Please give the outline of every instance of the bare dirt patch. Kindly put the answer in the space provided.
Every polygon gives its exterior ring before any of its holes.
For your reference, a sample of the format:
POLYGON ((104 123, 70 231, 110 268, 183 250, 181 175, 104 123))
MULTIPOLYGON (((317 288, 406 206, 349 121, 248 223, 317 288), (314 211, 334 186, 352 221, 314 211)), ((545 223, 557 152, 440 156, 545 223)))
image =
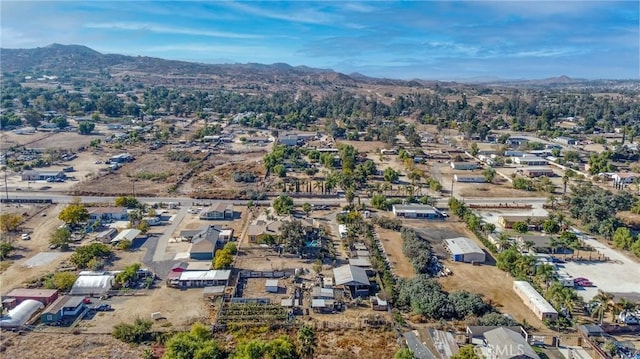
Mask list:
POLYGON ((313 356, 320 359, 339 358, 392 358, 394 354, 398 349, 395 335, 392 331, 386 330, 357 330, 351 329, 343 330, 342 329, 327 331, 315 331, 318 338, 318 346, 313 356))
POLYGON ((338 144, 350 145, 357 149, 359 152, 370 153, 379 153, 381 149, 388 149, 393 147, 381 141, 356 141, 340 140, 335 142, 338 144))
POLYGON ((75 188, 75 191, 80 194, 130 195, 135 193, 136 196, 155 196, 168 193, 169 188, 176 183, 179 176, 188 171, 189 167, 188 164, 177 161, 169 161, 165 155, 157 153, 134 154, 136 159, 133 162, 125 164, 119 169, 112 171, 78 184, 75 188))
POLYGON ((395 271, 395 273, 398 277, 407 278, 413 278, 415 275, 415 271, 411 263, 402 251, 403 245, 400 232, 377 227, 376 231, 381 242, 384 247, 392 267, 395 271))
POLYGON ((516 320, 521 323, 525 320, 530 325, 538 329, 545 329, 544 325, 522 302, 513 289, 513 278, 507 273, 502 271, 496 267, 491 265, 484 265, 476 266, 466 263, 462 263, 445 260, 444 264, 453 271, 453 275, 440 278, 439 281, 447 291, 466 290, 470 292, 482 294, 492 305, 498 308, 501 312, 510 314, 516 320))
POLYGON ((30 332, 23 336, 8 332, 3 334, 2 346, 7 349, 2 353, 2 358, 34 358, 47 359, 70 358, 109 358, 132 359, 141 357, 144 347, 127 345, 119 341, 108 334, 98 335, 90 335, 82 334, 78 335, 42 332, 30 332))

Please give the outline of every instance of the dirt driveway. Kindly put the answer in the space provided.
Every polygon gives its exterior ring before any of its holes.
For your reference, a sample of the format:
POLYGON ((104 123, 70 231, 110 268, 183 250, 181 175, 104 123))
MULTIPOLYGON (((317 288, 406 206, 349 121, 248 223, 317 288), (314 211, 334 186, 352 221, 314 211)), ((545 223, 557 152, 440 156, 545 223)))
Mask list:
POLYGON ((397 276, 403 278, 413 278, 415 275, 415 271, 410 261, 404 254, 402 249, 403 247, 403 243, 400 232, 377 227, 376 232, 385 250, 392 267, 394 269, 397 276))

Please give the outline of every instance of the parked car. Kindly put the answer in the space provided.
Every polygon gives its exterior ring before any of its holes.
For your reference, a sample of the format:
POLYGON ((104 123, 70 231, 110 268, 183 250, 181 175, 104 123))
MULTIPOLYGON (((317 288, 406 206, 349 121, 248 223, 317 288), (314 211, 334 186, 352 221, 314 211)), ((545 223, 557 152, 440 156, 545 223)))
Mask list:
POLYGON ((25 233, 24 232, 21 236, 21 239, 24 240, 29 240, 31 239, 29 234, 25 233))

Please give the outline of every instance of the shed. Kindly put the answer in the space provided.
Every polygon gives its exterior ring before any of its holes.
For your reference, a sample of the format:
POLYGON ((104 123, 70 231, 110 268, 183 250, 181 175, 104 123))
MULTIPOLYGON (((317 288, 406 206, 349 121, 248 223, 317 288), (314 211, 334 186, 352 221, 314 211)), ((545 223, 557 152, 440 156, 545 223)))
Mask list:
POLYGON ((464 237, 456 237, 458 238, 445 239, 446 246, 452 256, 452 260, 457 262, 478 263, 484 263, 486 258, 485 252, 471 239, 464 237))
POLYGON ((123 240, 132 241, 139 235, 143 232, 137 229, 126 229, 122 231, 121 231, 116 237, 111 240, 111 243, 118 243, 123 240))
POLYGON ((70 295, 82 295, 99 296, 104 294, 108 292, 112 288, 113 284, 114 276, 112 275, 104 274, 102 275, 80 275, 76 280, 70 292, 70 295))
POLYGON ((334 290, 333 288, 329 288, 313 287, 312 290, 312 298, 319 299, 335 299, 335 295, 334 290))
POLYGON ((19 288, 13 290, 6 295, 6 297, 15 299, 15 304, 18 304, 28 299, 35 300, 40 302, 45 306, 50 304, 54 302, 58 297, 58 290, 54 289, 35 289, 19 288))
POLYGON ((225 294, 225 286, 207 286, 209 287, 204 287, 203 292, 203 297, 206 298, 211 299, 222 296, 225 294))
POLYGON ((273 293, 278 293, 279 289, 279 281, 276 279, 267 279, 265 284, 265 288, 266 292, 273 293))
POLYGON ((15 308, 9 311, 7 315, 0 318, 0 328, 16 328, 24 326, 40 309, 44 308, 44 304, 38 301, 30 299, 25 299, 22 303, 18 304, 15 308))
POLYGON ((350 258, 349 260, 349 264, 353 266, 364 268, 371 268, 372 266, 370 259, 367 257, 359 257, 355 258, 350 258))

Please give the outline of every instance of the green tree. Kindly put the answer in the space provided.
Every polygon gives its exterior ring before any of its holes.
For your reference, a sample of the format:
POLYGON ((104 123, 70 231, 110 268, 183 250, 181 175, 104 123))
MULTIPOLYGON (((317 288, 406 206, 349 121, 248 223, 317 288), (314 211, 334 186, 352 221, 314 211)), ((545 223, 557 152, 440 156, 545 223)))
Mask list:
POLYGON ((273 207, 277 215, 282 215, 289 214, 292 212, 294 205, 293 199, 290 196, 286 195, 279 195, 273 202, 273 207))
POLYGON ((624 227, 620 227, 615 230, 613 237, 613 243, 616 248, 625 249, 630 249, 634 241, 631 232, 628 228, 624 227))
POLYGON ((69 244, 71 239, 71 233, 66 227, 62 227, 55 230, 52 234, 49 243, 52 245, 59 247, 63 250, 67 250, 69 248, 69 244))
POLYGON ((231 254, 233 255, 237 254, 238 251, 236 243, 232 242, 227 242, 223 248, 223 249, 227 251, 231 254))
POLYGON ((22 215, 14 213, 2 213, 0 216, 0 231, 5 232, 12 232, 18 229, 19 225, 21 224, 23 219, 22 215))
POLYGON ((496 174, 496 170, 492 167, 488 167, 483 171, 483 175, 485 179, 488 183, 492 183, 495 178, 496 174))
POLYGON ((412 359, 414 358, 413 354, 410 349, 406 348, 401 348, 394 354, 394 358, 392 359, 412 359))
POLYGON ((281 164, 280 164, 273 166, 273 171, 277 176, 282 178, 285 177, 286 177, 287 171, 285 166, 281 164))
POLYGON ((312 210, 312 205, 310 203, 306 202, 304 204, 303 202, 302 209, 308 217, 309 214, 312 210))
POLYGON ((391 167, 387 167, 384 171, 383 176, 384 180, 392 183, 398 181, 399 177, 399 173, 392 168, 391 167))
POLYGON ((79 203, 71 203, 66 207, 59 213, 58 218, 63 221, 67 224, 74 226, 80 223, 84 222, 90 218, 88 211, 83 204, 79 203))
POLYGON ((138 208, 141 207, 141 204, 135 197, 131 196, 120 196, 122 197, 117 197, 114 201, 115 206, 120 207, 125 207, 130 209, 134 208, 138 208))
POLYGON ((543 224, 543 229, 546 233, 553 234, 557 233, 559 232, 561 228, 560 226, 555 220, 551 219, 547 219, 543 224))
POLYGON ((0 260, 4 260, 8 258, 8 256, 17 248, 10 242, 5 240, 1 240, 3 241, 0 241, 0 260))
POLYGON ((475 142, 474 141, 471 145, 470 154, 475 157, 479 152, 479 148, 477 143, 475 142))
POLYGON ((128 283, 138 278, 138 272, 141 267, 140 263, 135 263, 126 267, 115 276, 114 281, 122 287, 126 287, 128 283))
POLYGON ((78 126, 79 132, 80 134, 85 135, 89 135, 94 129, 95 128, 95 124, 91 122, 85 121, 81 122, 80 122, 78 126))
POLYGON ((297 220, 283 222, 279 229, 280 233, 280 241, 284 246, 286 250, 291 252, 302 253, 302 249, 304 248, 306 239, 306 232, 303 226, 301 221, 297 220))
POLYGON ((461 347, 460 347, 457 353, 451 356, 451 359, 480 359, 478 355, 477 355, 475 351, 475 347, 472 345, 466 345, 461 347))
POLYGON ((89 262, 93 259, 107 259, 111 257, 113 253, 110 248, 106 245, 101 243, 94 243, 87 245, 78 247, 75 251, 70 257, 70 261, 74 264, 79 268, 86 268, 89 262))
POLYGON ((526 233, 528 230, 528 224, 525 222, 515 222, 512 226, 512 228, 516 231, 520 233, 526 233))
POLYGON ((115 338, 127 343, 138 343, 138 344, 151 339, 150 330, 152 326, 152 321, 142 319, 137 317, 132 324, 125 323, 121 323, 114 326, 112 334, 115 338))
POLYGON ((314 331, 310 326, 305 325, 299 329, 297 334, 300 356, 304 358, 312 358, 316 348, 317 344, 317 339, 316 335, 314 331))
POLYGON ((225 269, 230 268, 230 267, 233 262, 233 257, 231 253, 227 250, 223 249, 218 249, 215 253, 213 264, 214 269, 225 269))
POLYGON ((71 272, 55 272, 45 283, 45 287, 49 289, 57 289, 63 292, 67 292, 71 289, 78 276, 71 272))
POLYGON ((387 197, 381 194, 374 194, 371 199, 371 205, 375 208, 381 210, 388 210, 389 206, 387 199, 387 197))

